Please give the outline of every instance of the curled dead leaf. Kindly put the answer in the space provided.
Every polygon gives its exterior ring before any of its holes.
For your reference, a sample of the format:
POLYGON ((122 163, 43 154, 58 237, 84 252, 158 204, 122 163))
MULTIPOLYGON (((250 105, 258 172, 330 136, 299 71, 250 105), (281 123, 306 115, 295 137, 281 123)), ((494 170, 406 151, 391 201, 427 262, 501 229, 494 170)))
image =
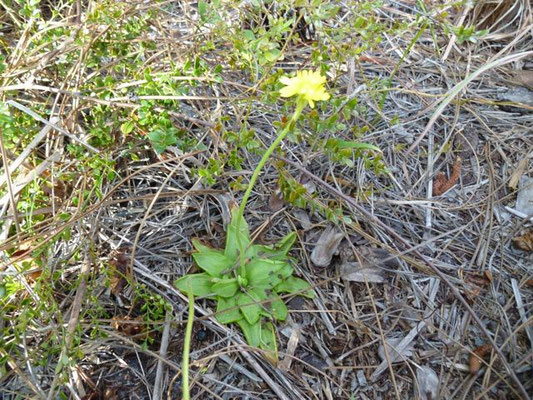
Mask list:
POLYGON ((469 364, 469 368, 470 374, 474 375, 480 370, 484 357, 491 353, 492 346, 489 344, 485 344, 478 347, 470 354, 469 364))
POLYGON ((521 159, 516 168, 511 175, 510 180, 509 178, 508 186, 512 189, 516 189, 519 183, 520 179, 526 170, 529 162, 528 158, 525 158, 521 159))
POLYGON ((489 270, 489 273, 483 272, 485 273, 471 272, 465 272, 464 279, 465 277, 465 281, 469 283, 477 286, 481 288, 485 288, 489 286, 492 280, 492 276, 489 270))
POLYGON ((356 262, 345 262, 340 265, 339 271, 342 278, 348 281, 358 282, 381 283, 385 282, 385 279, 382 275, 382 270, 378 268, 373 266, 369 267, 363 267, 360 263, 356 262))
POLYGON ((384 249, 375 248, 364 246, 353 247, 349 244, 340 247, 339 251, 342 263, 339 268, 339 272, 343 279, 350 281, 363 282, 383 283, 385 280, 383 274, 386 269, 396 269, 399 265, 398 259, 393 255, 384 249))
POLYGON ((335 227, 329 225, 322 233, 317 242, 311 254, 311 260, 315 266, 326 267, 330 265, 332 258, 337 252, 339 245, 343 238, 344 234, 337 231, 335 227))
POLYGON ((520 235, 513 238, 513 242, 515 246, 516 247, 521 250, 528 251, 533 251, 533 229, 531 229, 520 235))
POLYGON ((461 157, 457 157, 457 158, 453 166, 452 172, 448 180, 443 172, 438 173, 433 183, 433 195, 438 196, 444 193, 454 186, 457 182, 459 178, 461 171, 461 165, 462 161, 461 157))

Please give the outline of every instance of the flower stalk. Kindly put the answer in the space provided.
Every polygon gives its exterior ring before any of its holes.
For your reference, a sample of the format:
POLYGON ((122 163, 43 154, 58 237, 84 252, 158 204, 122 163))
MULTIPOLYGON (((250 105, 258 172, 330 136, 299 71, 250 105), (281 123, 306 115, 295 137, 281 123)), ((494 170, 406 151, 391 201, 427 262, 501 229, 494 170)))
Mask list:
MULTIPOLYGON (((260 174, 262 169, 274 151, 280 144, 290 131, 300 116, 307 103, 313 109, 316 101, 328 100, 331 96, 326 91, 324 85, 327 79, 317 71, 298 71, 295 77, 290 78, 285 76, 280 78, 280 82, 287 85, 280 90, 280 97, 291 97, 297 95, 296 108, 290 120, 275 140, 269 147, 264 154, 255 169, 253 173, 240 205, 238 214, 237 227, 237 232, 240 232, 240 228, 247 202, 254 186, 260 174)), ((240 272, 243 272, 245 264, 245 252, 240 239, 240 235, 237 235, 238 244, 240 255, 239 263, 240 272)))

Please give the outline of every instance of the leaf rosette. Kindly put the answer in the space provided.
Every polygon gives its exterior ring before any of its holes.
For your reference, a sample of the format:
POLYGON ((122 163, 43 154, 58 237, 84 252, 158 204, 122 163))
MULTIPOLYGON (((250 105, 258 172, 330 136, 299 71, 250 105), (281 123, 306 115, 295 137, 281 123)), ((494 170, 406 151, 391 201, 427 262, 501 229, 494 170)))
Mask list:
POLYGON ((227 229, 226 246, 224 250, 214 249, 204 245, 196 240, 192 241, 195 251, 192 256, 201 273, 186 275, 176 281, 175 285, 180 291, 187 293, 190 286, 194 296, 212 299, 217 302, 216 317, 219 322, 224 324, 237 323, 243 332, 249 345, 265 350, 267 358, 277 362, 277 345, 273 322, 286 320, 288 313, 288 309, 281 295, 292 294, 313 298, 314 294, 307 281, 293 276, 294 269, 291 265, 288 254, 296 238, 295 233, 291 233, 282 238, 278 243, 272 246, 252 244, 248 226, 244 218, 238 223, 239 213, 235 209, 232 214, 232 219, 227 229), (243 268, 240 268, 240 249, 244 249, 245 261, 243 268))

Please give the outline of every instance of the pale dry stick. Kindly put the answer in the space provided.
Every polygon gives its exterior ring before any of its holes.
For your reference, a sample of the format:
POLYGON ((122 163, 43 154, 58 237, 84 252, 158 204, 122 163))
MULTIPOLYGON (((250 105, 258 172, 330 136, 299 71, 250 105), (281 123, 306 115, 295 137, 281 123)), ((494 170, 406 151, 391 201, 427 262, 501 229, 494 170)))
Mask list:
MULTIPOLYGON (((42 174, 52 163, 57 162, 60 158, 60 152, 55 152, 55 153, 25 175, 18 178, 14 183, 12 194, 14 196, 19 194, 24 188, 26 186, 32 181, 42 174)), ((5 204, 10 200, 11 193, 9 193, 0 198, 0 205, 4 206, 0 212, 0 216, 3 216, 6 210, 5 204)))
POLYGON ((35 22, 35 18, 32 16, 28 21, 23 32, 20 37, 14 49, 12 49, 11 54, 8 59, 8 72, 11 68, 15 68, 24 53, 23 48, 27 46, 28 39, 31 31, 35 22))
MULTIPOLYGON (((416 337, 422 330, 426 325, 426 321, 420 321, 401 341, 399 344, 391 348, 394 352, 401 355, 407 347, 416 337)), ((391 367, 390 360, 386 359, 379 365, 373 373, 370 379, 374 382, 379 376, 388 366, 391 367)), ((387 352, 388 343, 384 342, 384 350, 387 352)))
MULTIPOLYGON (((452 136, 455 131, 456 126, 458 122, 460 114, 459 112, 459 108, 457 105, 455 114, 454 119, 450 126, 449 131, 443 139, 440 146, 436 152, 430 152, 428 149, 428 153, 434 160, 438 160, 445 151, 452 136)), ((431 176, 429 173, 429 168, 420 175, 420 176, 417 180, 412 186, 410 193, 424 180, 425 180, 427 176, 431 176)), ((433 132, 432 128, 430 131, 433 132)), ((443 161, 442 165, 445 163, 443 161)))
POLYGON ((485 72, 493 68, 499 67, 508 63, 514 62, 529 56, 533 56, 533 51, 526 51, 520 53, 512 54, 495 61, 485 64, 451 89, 446 96, 440 103, 432 115, 428 123, 423 131, 409 148, 405 155, 408 156, 420 143, 441 115, 450 102, 462 91, 467 87, 467 85, 480 75, 485 72))
POLYGON ((345 201, 369 220, 374 223, 387 232, 406 248, 406 251, 410 251, 420 259, 450 288, 454 296, 464 307, 479 327, 483 334, 494 349, 511 378, 517 386, 518 390, 524 399, 529 399, 529 395, 509 364, 501 350, 497 345, 485 327, 482 321, 462 295, 455 285, 451 282, 447 276, 443 273, 425 256, 417 250, 411 250, 411 245, 400 235, 396 231, 385 224, 361 206, 358 203, 354 198, 339 191, 326 182, 322 179, 308 171, 297 163, 279 156, 274 156, 299 170, 305 175, 312 179, 329 191, 333 193, 345 201))
MULTIPOLYGON (((502 378, 501 376, 496 379, 474 398, 474 400, 486 399, 487 394, 503 380, 503 376, 502 378)), ((533 351, 531 351, 515 363, 517 370, 520 365, 521 365, 525 363, 529 359, 533 358, 533 351)), ((518 370, 518 372, 526 372, 530 370, 531 369, 531 365, 523 366, 522 370, 518 370)))
POLYGON ((163 391, 163 372, 164 372, 162 359, 166 358, 169 340, 170 328, 172 315, 172 311, 167 311, 161 341, 160 349, 159 354, 161 358, 157 361, 156 375, 154 383, 154 390, 152 396, 152 400, 161 400, 163 391))
MULTIPOLYGON (((450 342, 450 344, 446 346, 448 351, 452 351, 456 358, 465 353, 469 353, 473 351, 460 342, 460 338, 456 339, 452 336, 444 331, 441 326, 438 330, 439 335, 443 335, 444 339, 450 342)), ((454 363, 450 361, 450 362, 445 365, 448 367, 455 368, 461 371, 465 372, 469 372, 469 367, 464 364, 454 363)), ((497 369, 493 369, 494 374, 497 376, 498 380, 504 381, 507 375, 505 376, 497 369)), ((486 361, 482 360, 483 364, 488 367, 491 367, 491 364, 487 363, 486 361)), ((445 321, 441 315, 439 318, 443 323, 449 323, 449 321, 445 321)), ((509 339, 508 339, 502 344, 502 348, 506 346, 509 339)), ((520 328, 519 326, 511 336, 515 334, 520 328)), ((517 394, 517 393, 513 388, 513 393, 517 394)), ((454 396, 450 396, 451 399, 455 398, 454 396)), ((511 365, 515 366, 516 362, 511 365)), ((448 384, 445 382, 446 386, 448 384)))
POLYGON ((475 252, 472 258, 478 267, 482 267, 485 265, 491 240, 494 222, 494 195, 496 192, 494 189, 494 184, 495 176, 494 167, 491 160, 490 147, 490 142, 487 142, 485 149, 485 155, 489 168, 489 184, 485 214, 482 230, 479 236, 480 238, 475 252))
MULTIPOLYGON (((133 97, 137 100, 175 100, 173 101, 182 100, 188 101, 195 100, 216 101, 223 100, 245 100, 250 98, 248 97, 228 97, 206 96, 187 96, 165 95, 142 95, 133 97)), ((131 99, 131 97, 124 96, 122 97, 115 97, 108 100, 112 103, 126 101, 131 99)))
POLYGON ((42 117, 33 111, 19 103, 13 100, 8 100, 6 103, 26 113, 34 118, 39 121, 45 124, 50 126, 56 130, 61 133, 92 151, 96 153, 100 152, 99 150, 87 143, 63 129, 42 117))
POLYGON ((502 49, 496 54, 490 58, 487 62, 491 62, 491 61, 496 59, 507 52, 507 51, 515 46, 523 37, 532 34, 530 33, 533 28, 533 24, 530 24, 523 27, 521 32, 517 35, 512 35, 514 36, 513 40, 509 43, 502 49))
MULTIPOLYGON (((108 336, 113 337, 122 341, 129 345, 136 350, 151 356, 161 362, 165 364, 169 367, 178 372, 174 378, 169 386, 170 391, 172 384, 175 380, 181 373, 181 367, 166 358, 163 358, 157 353, 148 349, 143 348, 140 344, 136 342, 131 339, 121 335, 112 330, 106 330, 105 332, 108 336)), ((197 381, 196 384, 209 393, 219 398, 207 388, 197 381)), ((171 399, 170 397, 167 398, 171 399)))
MULTIPOLYGON (((5 0, 0 0, 0 4, 10 17, 11 19, 18 29, 21 29, 22 25, 22 23, 19 19, 20 17, 16 11, 15 11, 7 5, 5 0)), ((7 1, 9 1, 11 4, 10 0, 7 1)))
MULTIPOLYGON (((9 173, 12 174, 19 166, 23 164, 25 160, 43 139, 52 129, 52 125, 46 125, 32 140, 25 148, 21 153, 9 167, 9 173)), ((60 120, 56 117, 52 117, 49 121, 53 124, 55 124, 60 120)), ((0 188, 6 181, 6 177, 0 177, 0 188)))
POLYGON ((35 375, 31 363, 31 359, 29 354, 27 345, 26 334, 22 334, 21 336, 23 347, 24 353, 24 357, 26 361, 26 367, 30 378, 34 384, 42 398, 46 398, 46 396, 44 392, 40 386, 38 380, 35 375))
POLYGON ((225 354, 217 354, 217 358, 225 362, 229 367, 246 376, 251 380, 257 383, 261 382, 262 380, 256 375, 248 370, 240 364, 233 360, 228 356, 225 354))
POLYGON ((517 308, 521 319, 525 328, 526 333, 530 342, 530 345, 533 346, 533 329, 528 324, 528 320, 524 305, 522 299, 519 286, 517 280, 514 278, 511 279, 511 284, 516 303, 517 308))
MULTIPOLYGON (((86 292, 88 276, 91 268, 92 262, 90 254, 90 250, 88 241, 85 245, 84 254, 84 260, 82 264, 79 279, 79 285, 76 292, 76 295, 72 304, 69 321, 67 326, 65 342, 58 360, 62 360, 68 357, 68 352, 72 349, 70 349, 79 320, 82 306, 83 298, 86 292)), ((60 378, 60 373, 63 368, 61 367, 55 374, 49 390, 47 400, 52 400, 54 397, 56 387, 60 378)))
MULTIPOLYGON (((434 160, 433 156, 434 138, 434 132, 431 128, 429 132, 428 147, 428 153, 427 168, 426 173, 431 177, 433 176, 433 172, 434 160)), ((432 226, 432 211, 431 207, 426 207, 426 217, 425 222, 426 234, 430 234, 432 226)), ((433 178, 428 179, 427 186, 427 196, 428 202, 433 195, 433 178)))
MULTIPOLYGON (((7 195, 13 211, 13 220, 15 224, 17 233, 17 236, 19 239, 22 232, 18 219, 17 210, 14 191, 11 176, 8 159, 3 139, 3 132, 0 128, 0 147, 4 165, 5 179, 7 183, 8 189, 8 193, 7 195)), ((4 210, 8 207, 3 207, 4 210)))

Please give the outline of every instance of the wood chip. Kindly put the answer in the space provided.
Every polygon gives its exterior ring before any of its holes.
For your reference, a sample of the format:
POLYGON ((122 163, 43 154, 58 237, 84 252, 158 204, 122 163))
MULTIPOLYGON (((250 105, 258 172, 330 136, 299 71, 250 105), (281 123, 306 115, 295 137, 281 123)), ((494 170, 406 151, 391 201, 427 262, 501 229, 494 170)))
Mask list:
POLYGON ((448 180, 443 172, 438 173, 433 183, 433 195, 438 196, 444 193, 453 187, 457 182, 459 178, 461 171, 461 165, 462 159, 458 156, 453 166, 452 174, 450 176, 448 180))
POLYGON ((385 278, 382 275, 382 270, 379 268, 373 266, 367 267, 362 266, 359 262, 344 262, 340 267, 340 275, 344 280, 349 281, 358 282, 381 283, 385 282, 385 278))
POLYGON ((515 237, 512 239, 515 246, 519 249, 526 251, 533 251, 533 229, 531 229, 520 235, 515 237))
MULTIPOLYGON (((399 347, 399 345, 402 341, 402 338, 390 338, 386 339, 387 349, 388 355, 391 363, 401 361, 405 361, 413 355, 413 343, 409 343, 407 346, 399 347)), ((378 347, 378 355, 382 361, 386 361, 385 351, 383 343, 378 347)))
MULTIPOLYGON (((395 346, 394 347, 394 352, 397 354, 402 354, 406 349, 410 347, 412 342, 420 332, 424 329, 426 325, 425 321, 421 321, 395 346)), ((376 369, 371 376, 370 381, 376 381, 382 373, 386 370, 388 366, 388 360, 383 360, 376 369)), ((388 355, 392 358, 395 354, 391 354, 391 351, 388 351, 388 355)))

